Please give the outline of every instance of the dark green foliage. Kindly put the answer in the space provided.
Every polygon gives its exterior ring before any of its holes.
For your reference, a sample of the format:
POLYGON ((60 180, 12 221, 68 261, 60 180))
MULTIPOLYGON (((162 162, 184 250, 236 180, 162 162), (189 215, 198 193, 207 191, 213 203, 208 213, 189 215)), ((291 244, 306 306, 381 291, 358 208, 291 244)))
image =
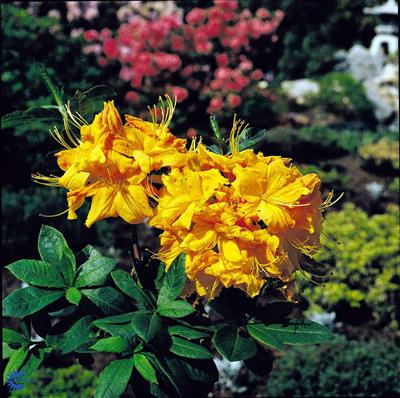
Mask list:
POLYGON ((318 94, 312 96, 309 100, 309 105, 322 107, 326 111, 346 116, 349 119, 363 118, 368 120, 372 111, 372 106, 366 97, 363 85, 354 78, 350 73, 340 72, 332 72, 318 79, 320 86, 320 90, 318 94))
POLYGON ((332 159, 347 155, 356 153, 360 146, 378 141, 382 137, 391 138, 394 134, 386 131, 376 132, 365 130, 335 129, 324 126, 310 126, 297 129, 282 127, 277 127, 267 131, 260 149, 265 153, 272 154, 280 153, 279 154, 293 158, 298 162, 302 162, 307 163, 332 159))
POLYGON ((342 337, 337 337, 333 342, 317 347, 306 347, 292 348, 275 361, 274 368, 268 379, 266 387, 262 394, 264 396, 299 396, 304 397, 317 396, 321 397, 344 396, 393 396, 400 394, 400 380, 397 367, 400 357, 400 348, 391 341, 378 340, 369 342, 347 341, 342 337))
MULTIPOLYGON (((94 57, 83 55, 82 50, 82 41, 70 38, 69 32, 64 32, 55 18, 31 16, 22 6, 3 3, 1 7, 2 53, 2 115, 16 110, 52 104, 51 96, 38 75, 35 62, 40 62, 45 65, 50 76, 53 80, 60 76, 64 84, 64 91, 72 95, 77 89, 82 91, 104 81, 94 57)), ((2 151, 1 162, 2 170, 8 170, 3 175, 3 198, 2 217, 3 261, 10 262, 22 257, 32 257, 35 251, 30 242, 37 236, 42 221, 38 213, 55 214, 65 209, 65 194, 63 190, 43 189, 35 187, 30 178, 31 174, 39 171, 46 175, 59 173, 53 154, 60 148, 47 131, 50 125, 37 122, 27 123, 14 129, 3 129, 1 140, 2 151)), ((96 230, 88 231, 85 236, 76 232, 83 222, 69 223, 62 217, 55 219, 57 227, 73 238, 72 247, 75 243, 88 242, 92 236, 91 242, 95 244, 100 240, 96 236, 96 230)), ((49 114, 48 110, 42 109, 42 113, 49 114)))
POLYGON ((305 1, 291 0, 263 0, 255 2, 247 0, 240 0, 241 4, 254 9, 263 6, 271 10, 281 9, 284 13, 285 17, 276 32, 279 40, 270 57, 275 60, 273 68, 277 76, 278 80, 291 79, 321 75, 331 70, 336 60, 334 55, 336 50, 349 48, 356 42, 368 46, 374 34, 375 17, 363 14, 363 8, 370 5, 377 5, 373 0, 309 0, 305 1))
MULTIPOLYGON (((15 290, 3 300, 3 316, 26 317, 20 324, 22 333, 11 329, 3 329, 7 361, 3 382, 12 371, 21 370, 30 376, 41 364, 47 354, 55 350, 63 354, 88 355, 100 352, 117 354, 118 358, 108 364, 98 377, 95 398, 120 397, 130 381, 138 396, 162 396, 166 394, 184 396, 196 385, 204 392, 216 381, 216 369, 210 349, 212 343, 216 351, 230 361, 248 360, 249 368, 260 374, 260 370, 251 357, 266 358, 268 370, 272 361, 269 351, 264 352, 263 345, 280 349, 285 344, 303 345, 323 342, 332 339, 331 331, 313 322, 286 319, 293 306, 281 301, 263 302, 266 298, 251 299, 236 289, 224 289, 219 297, 210 301, 209 305, 216 317, 199 316, 202 306, 180 299, 186 283, 185 254, 179 255, 158 281, 159 287, 148 291, 142 288, 142 281, 119 269, 115 270, 116 261, 103 256, 90 246, 84 248, 79 256, 75 256, 61 233, 52 227, 43 226, 39 234, 38 249, 43 261, 20 260, 7 267, 15 276, 28 283, 38 285, 15 290), (31 341, 30 331, 31 327, 44 339, 40 342, 31 341), (136 383, 136 374, 141 378, 136 383)), ((144 266, 143 262, 137 264, 137 269, 144 266)))
POLYGON ((26 382, 22 390, 10 394, 14 398, 68 398, 72 397, 87 398, 92 398, 94 394, 96 378, 95 374, 79 365, 73 365, 67 368, 51 369, 53 368, 41 368, 30 377, 30 381, 26 382))

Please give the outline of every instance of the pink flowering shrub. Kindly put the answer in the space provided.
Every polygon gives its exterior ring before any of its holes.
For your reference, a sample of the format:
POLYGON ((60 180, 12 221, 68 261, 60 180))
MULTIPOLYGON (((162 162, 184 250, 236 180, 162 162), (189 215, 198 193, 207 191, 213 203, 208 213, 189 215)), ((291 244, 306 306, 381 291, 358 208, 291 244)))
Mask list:
POLYGON ((178 102, 186 102, 189 113, 196 112, 200 103, 208 112, 219 113, 238 109, 247 96, 260 92, 268 102, 270 94, 265 88, 266 71, 255 65, 255 60, 267 55, 264 39, 268 37, 270 43, 276 40, 275 30, 284 16, 280 10, 273 13, 261 7, 253 14, 247 9, 240 10, 237 0, 215 0, 213 6, 206 8, 193 8, 186 14, 171 1, 153 3, 162 3, 169 6, 144 13, 136 2, 128 2, 116 12, 121 24, 115 32, 105 28, 99 30, 91 29, 84 31, 83 36, 88 45, 84 49, 85 53, 95 53, 100 67, 119 66, 119 77, 126 91, 125 99, 132 104, 138 103, 143 99, 147 103, 156 96, 166 92, 177 97, 178 102), (264 45, 257 45, 261 39, 264 45))

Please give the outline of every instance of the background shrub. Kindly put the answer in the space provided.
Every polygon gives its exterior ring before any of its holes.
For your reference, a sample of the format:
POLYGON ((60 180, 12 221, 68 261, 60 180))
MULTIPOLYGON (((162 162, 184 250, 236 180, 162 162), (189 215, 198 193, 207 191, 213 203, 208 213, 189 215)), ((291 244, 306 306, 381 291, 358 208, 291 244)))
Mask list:
POLYGON ((400 319, 399 307, 400 301, 399 293, 400 273, 399 232, 398 226, 399 214, 399 207, 395 205, 389 205, 386 213, 374 215, 370 217, 363 211, 352 204, 346 203, 341 211, 329 212, 324 223, 324 233, 321 237, 322 244, 319 253, 315 256, 316 260, 325 265, 333 271, 327 282, 319 286, 311 285, 304 290, 304 295, 312 303, 311 310, 337 311, 337 320, 344 320, 350 323, 357 321, 356 312, 347 312, 348 307, 359 308, 362 315, 367 317, 370 312, 372 322, 378 327, 388 326, 396 332, 400 319))
POLYGON ((56 369, 50 368, 41 368, 34 373, 30 381, 25 382, 22 390, 12 393, 10 397, 17 398, 68 398, 74 397, 85 398, 91 398, 94 396, 95 386, 97 378, 94 372, 90 371, 77 364, 66 368, 60 368, 56 369))
POLYGON ((397 397, 400 392, 400 379, 395 365, 400 359, 400 348, 395 346, 393 342, 380 340, 367 342, 348 341, 342 336, 337 336, 334 342, 317 347, 294 347, 289 349, 274 363, 274 367, 262 396, 282 396, 289 397, 296 396, 305 397, 316 396, 321 397, 344 396, 385 396, 385 394, 392 394, 397 397))
POLYGON ((398 174, 400 166, 399 145, 399 141, 393 141, 387 137, 383 137, 377 142, 360 146, 358 153, 362 161, 363 166, 367 169, 379 174, 390 175, 394 175, 398 174))
POLYGON ((309 100, 309 106, 320 106, 326 111, 341 114, 350 118, 360 118, 369 119, 372 112, 372 106, 366 97, 364 88, 362 84, 353 78, 352 74, 345 72, 332 72, 318 79, 320 85, 320 89, 319 93, 312 96, 309 100))

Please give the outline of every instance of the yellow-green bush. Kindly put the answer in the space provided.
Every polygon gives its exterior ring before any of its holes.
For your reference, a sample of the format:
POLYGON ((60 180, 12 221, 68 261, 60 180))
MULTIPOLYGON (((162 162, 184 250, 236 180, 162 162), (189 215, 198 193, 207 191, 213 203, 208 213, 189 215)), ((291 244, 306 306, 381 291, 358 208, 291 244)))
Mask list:
POLYGON ((331 267, 333 273, 327 282, 323 285, 306 287, 304 291, 305 296, 313 303, 310 310, 332 310, 337 303, 344 301, 352 307, 357 307, 364 303, 371 309, 374 322, 382 326, 387 325, 393 329, 399 327, 395 312, 396 306, 396 293, 399 289, 400 276, 399 231, 398 221, 399 217, 399 207, 395 205, 390 205, 385 214, 374 215, 370 217, 364 212, 348 202, 341 211, 327 213, 323 231, 326 236, 322 236, 322 243, 320 251, 316 257, 318 261, 331 267))
POLYGON ((399 141, 393 141, 387 138, 381 138, 378 142, 366 145, 365 146, 361 146, 358 152, 364 164, 368 168, 373 168, 378 170, 385 169, 390 172, 391 171, 398 171, 400 166, 399 145, 399 141))
POLYGON ((30 380, 24 383, 22 390, 12 393, 10 397, 17 398, 68 398, 74 397, 85 398, 89 398, 94 396, 96 377, 95 373, 88 370, 79 365, 75 364, 67 368, 51 369, 53 368, 42 368, 35 373, 30 380))

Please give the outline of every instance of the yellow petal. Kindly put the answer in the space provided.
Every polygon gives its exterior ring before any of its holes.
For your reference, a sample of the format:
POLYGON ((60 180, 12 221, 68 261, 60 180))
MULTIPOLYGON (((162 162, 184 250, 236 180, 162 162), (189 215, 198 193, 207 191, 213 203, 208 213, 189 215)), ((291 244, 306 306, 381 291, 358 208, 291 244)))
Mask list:
POLYGON ((134 224, 141 223, 146 217, 150 217, 152 215, 152 211, 149 205, 148 198, 144 191, 143 187, 139 185, 133 185, 125 189, 120 191, 116 194, 115 201, 115 208, 119 216, 129 223, 134 224))
POLYGON ((115 217, 114 203, 115 193, 113 188, 107 187, 101 187, 103 188, 98 188, 92 198, 91 206, 85 224, 88 228, 97 221, 101 220, 108 217, 115 217))
POLYGON ((274 204, 271 204, 263 200, 260 203, 257 209, 257 213, 259 217, 268 227, 271 232, 278 231, 283 229, 292 227, 295 223, 295 220, 293 220, 288 209, 283 206, 279 206, 274 204))
POLYGON ((217 235, 215 231, 205 227, 203 228, 195 227, 192 231, 187 234, 180 245, 181 248, 183 249, 197 252, 205 250, 210 250, 216 245, 217 241, 217 235))

